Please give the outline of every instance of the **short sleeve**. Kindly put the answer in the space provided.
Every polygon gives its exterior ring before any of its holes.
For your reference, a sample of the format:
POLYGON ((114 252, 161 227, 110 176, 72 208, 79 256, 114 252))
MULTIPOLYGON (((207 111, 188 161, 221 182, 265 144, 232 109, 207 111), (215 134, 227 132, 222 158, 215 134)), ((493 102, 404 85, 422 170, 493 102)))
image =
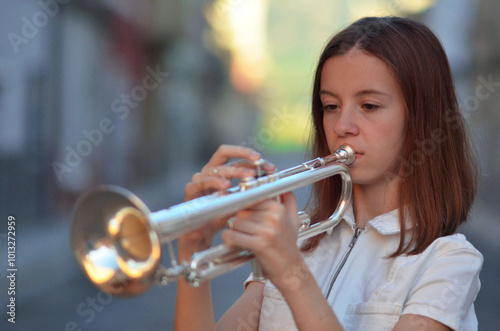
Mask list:
POLYGON ((414 314, 428 317, 448 326, 454 330, 478 330, 478 324, 473 305, 480 288, 479 274, 483 263, 483 256, 469 244, 469 246, 447 250, 442 254, 434 258, 418 276, 403 308, 402 314, 414 314))
POLYGON ((266 283, 265 279, 264 281, 256 280, 254 279, 253 272, 249 274, 249 276, 244 283, 243 288, 244 286, 244 290, 246 290, 247 286, 252 282, 260 282, 264 284, 266 283))

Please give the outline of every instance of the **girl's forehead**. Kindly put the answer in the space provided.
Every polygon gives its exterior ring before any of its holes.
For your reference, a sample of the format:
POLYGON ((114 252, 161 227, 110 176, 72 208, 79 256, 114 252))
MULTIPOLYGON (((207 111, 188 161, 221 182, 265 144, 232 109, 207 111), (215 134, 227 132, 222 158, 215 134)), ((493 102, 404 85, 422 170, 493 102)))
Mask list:
POLYGON ((342 55, 338 55, 330 58, 326 61, 322 69, 321 76, 321 89, 349 90, 354 89, 354 90, 371 89, 384 90, 388 92, 398 92, 400 88, 392 72, 386 63, 377 57, 355 48, 342 55))

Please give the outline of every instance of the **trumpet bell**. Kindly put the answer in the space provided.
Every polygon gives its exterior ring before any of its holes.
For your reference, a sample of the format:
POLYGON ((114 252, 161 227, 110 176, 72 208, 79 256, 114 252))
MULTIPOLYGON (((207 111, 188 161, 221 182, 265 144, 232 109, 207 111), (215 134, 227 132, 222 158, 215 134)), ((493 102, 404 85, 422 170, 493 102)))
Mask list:
POLYGON ((132 193, 122 188, 113 186, 104 186, 86 194, 79 199, 73 213, 72 237, 72 245, 75 257, 90 280, 102 290, 117 296, 129 296, 141 293, 150 287, 161 260, 161 244, 157 233, 151 226, 148 216, 150 212, 146 205, 132 193))

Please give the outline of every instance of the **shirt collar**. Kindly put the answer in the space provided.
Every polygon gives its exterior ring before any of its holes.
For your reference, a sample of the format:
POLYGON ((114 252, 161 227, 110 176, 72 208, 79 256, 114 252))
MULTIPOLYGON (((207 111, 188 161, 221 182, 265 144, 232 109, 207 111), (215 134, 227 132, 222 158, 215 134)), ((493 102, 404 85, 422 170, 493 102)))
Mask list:
MULTIPOLYGON (((395 209, 387 213, 377 216, 369 221, 368 220, 367 227, 373 228, 378 232, 383 235, 389 235, 393 234, 400 233, 399 214, 398 209, 395 209)), ((346 210, 342 219, 352 227, 356 227, 355 219, 353 211, 352 203, 347 206, 346 210)), ((411 223, 408 216, 406 218, 406 229, 411 229, 411 223)), ((341 222, 339 221, 332 227, 326 233, 330 234, 335 226, 336 226, 341 222)))

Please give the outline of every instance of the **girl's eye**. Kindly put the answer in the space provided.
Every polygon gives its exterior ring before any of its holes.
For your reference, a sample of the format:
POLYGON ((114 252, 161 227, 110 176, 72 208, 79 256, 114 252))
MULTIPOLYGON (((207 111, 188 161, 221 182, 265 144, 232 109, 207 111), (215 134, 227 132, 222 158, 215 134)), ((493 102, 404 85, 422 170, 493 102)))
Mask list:
POLYGON ((364 108, 368 111, 370 111, 368 112, 374 111, 380 108, 380 106, 372 104, 363 104, 363 108, 364 108))
POLYGON ((327 105, 323 107, 323 111, 334 111, 338 109, 339 107, 336 105, 327 105))

